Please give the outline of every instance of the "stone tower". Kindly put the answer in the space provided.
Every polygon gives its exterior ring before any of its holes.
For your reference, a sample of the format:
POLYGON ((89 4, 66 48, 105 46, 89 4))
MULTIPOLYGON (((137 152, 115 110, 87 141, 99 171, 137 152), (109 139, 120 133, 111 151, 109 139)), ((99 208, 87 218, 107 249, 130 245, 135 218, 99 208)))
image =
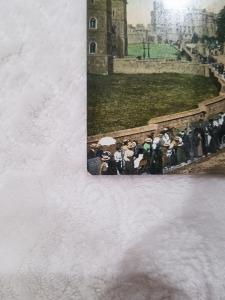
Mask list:
POLYGON ((128 55, 128 48, 127 27, 127 0, 112 0, 112 56, 121 58, 128 55))
POLYGON ((112 68, 112 32, 111 34, 112 26, 112 13, 111 0, 87 0, 87 67, 88 73, 108 74, 112 68))

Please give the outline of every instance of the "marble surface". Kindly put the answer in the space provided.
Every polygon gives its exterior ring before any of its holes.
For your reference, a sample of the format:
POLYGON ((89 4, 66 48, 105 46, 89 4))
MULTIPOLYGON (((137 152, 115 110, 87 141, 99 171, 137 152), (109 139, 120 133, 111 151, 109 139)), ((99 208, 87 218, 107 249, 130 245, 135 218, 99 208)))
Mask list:
POLYGON ((225 186, 223 177, 131 177, 92 177, 85 171, 86 135, 86 105, 85 48, 86 22, 85 1, 63 0, 0 1, 0 214, 0 299, 5 300, 73 300, 141 300, 190 299, 219 300, 225 297, 225 186))

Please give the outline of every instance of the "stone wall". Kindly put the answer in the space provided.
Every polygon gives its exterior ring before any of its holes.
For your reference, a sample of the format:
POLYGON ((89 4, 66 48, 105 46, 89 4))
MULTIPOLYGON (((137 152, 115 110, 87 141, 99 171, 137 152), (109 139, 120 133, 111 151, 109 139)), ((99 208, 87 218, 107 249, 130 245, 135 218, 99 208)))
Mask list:
POLYGON ((162 117, 153 118, 149 121, 149 125, 153 124, 157 124, 157 130, 160 130, 166 127, 170 127, 179 128, 186 127, 190 124, 194 122, 196 122, 203 116, 203 112, 205 112, 205 106, 204 109, 197 108, 195 109, 174 114, 162 116, 162 117))
POLYGON ((110 63, 111 57, 104 55, 106 56, 100 55, 88 55, 87 59, 87 63, 88 73, 97 74, 106 74, 110 73, 110 63))
POLYGON ((214 74, 221 86, 221 90, 220 95, 214 98, 203 101, 199 103, 198 108, 174 114, 153 118, 148 122, 148 125, 140 127, 108 133, 88 137, 88 145, 92 143, 97 143, 99 139, 105 136, 111 136, 117 139, 121 140, 125 138, 136 139, 140 142, 143 142, 146 137, 150 132, 155 131, 159 131, 163 128, 166 127, 185 128, 189 124, 196 122, 205 114, 207 118, 214 115, 221 111, 225 111, 225 81, 218 77, 214 74))
POLYGON ((127 138, 140 141, 144 140, 149 133, 157 130, 158 126, 157 124, 148 124, 148 125, 140 127, 138 127, 130 129, 122 130, 105 134, 101 134, 93 136, 89 136, 88 139, 88 144, 95 143, 97 143, 102 137, 109 136, 116 138, 114 139, 122 140, 125 138, 127 138))
POLYGON ((165 73, 170 73, 189 74, 205 76, 209 76, 208 67, 207 65, 201 65, 196 63, 179 61, 175 61, 149 60, 123 59, 114 59, 113 62, 114 66, 113 67, 113 73, 136 74, 142 74, 165 73))

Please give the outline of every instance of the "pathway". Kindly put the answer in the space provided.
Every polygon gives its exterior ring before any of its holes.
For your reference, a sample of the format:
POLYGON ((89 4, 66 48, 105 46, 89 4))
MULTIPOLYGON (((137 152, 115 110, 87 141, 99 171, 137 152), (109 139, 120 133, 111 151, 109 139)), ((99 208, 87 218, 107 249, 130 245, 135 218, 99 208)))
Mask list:
POLYGON ((191 164, 177 169, 171 172, 170 174, 190 174, 197 175, 204 174, 225 175, 225 149, 223 149, 216 153, 202 159, 191 164))

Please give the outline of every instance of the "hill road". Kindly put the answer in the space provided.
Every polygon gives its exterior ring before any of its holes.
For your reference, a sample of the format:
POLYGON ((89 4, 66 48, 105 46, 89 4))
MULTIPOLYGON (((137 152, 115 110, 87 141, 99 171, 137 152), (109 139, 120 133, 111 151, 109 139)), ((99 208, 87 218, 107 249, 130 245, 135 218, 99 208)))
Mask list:
POLYGON ((203 158, 198 161, 194 162, 191 164, 177 169, 171 172, 170 174, 190 174, 197 175, 201 174, 218 175, 225 175, 225 149, 219 151, 215 154, 211 154, 210 156, 203 158))

